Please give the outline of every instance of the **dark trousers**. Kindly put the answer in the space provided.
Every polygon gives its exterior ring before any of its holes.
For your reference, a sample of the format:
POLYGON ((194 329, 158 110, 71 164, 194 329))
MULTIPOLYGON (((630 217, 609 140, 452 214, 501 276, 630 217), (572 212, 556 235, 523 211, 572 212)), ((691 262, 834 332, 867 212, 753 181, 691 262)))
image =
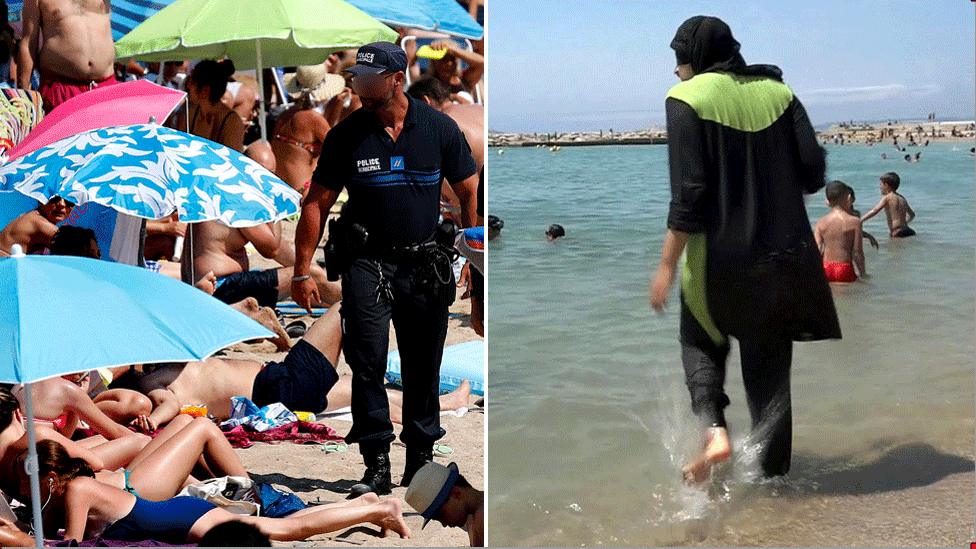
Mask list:
MULTIPOLYGON (((790 469, 792 430, 790 387, 790 369, 792 357, 792 340, 771 331, 769 335, 760 339, 739 341, 743 381, 752 422, 753 440, 762 444, 760 456, 762 471, 767 476, 785 475, 790 469)), ((700 325, 682 300, 680 327, 683 364, 694 413, 708 426, 726 427, 723 409, 730 403, 724 389, 727 356, 729 352, 728 341, 716 345, 700 325)))
POLYGON ((400 438, 407 447, 429 449, 435 441, 444 435, 439 419, 439 372, 447 329, 448 309, 454 298, 455 288, 453 281, 438 288, 421 288, 411 282, 414 266, 376 260, 356 259, 342 279, 343 302, 341 311, 344 336, 343 352, 352 370, 352 405, 353 425, 345 441, 359 444, 361 453, 366 454, 389 451, 390 443, 395 439, 385 387, 385 376, 389 346, 389 328, 391 319, 395 329, 400 357, 403 389, 403 428, 400 438), (388 283, 390 296, 381 287, 383 279, 388 283))

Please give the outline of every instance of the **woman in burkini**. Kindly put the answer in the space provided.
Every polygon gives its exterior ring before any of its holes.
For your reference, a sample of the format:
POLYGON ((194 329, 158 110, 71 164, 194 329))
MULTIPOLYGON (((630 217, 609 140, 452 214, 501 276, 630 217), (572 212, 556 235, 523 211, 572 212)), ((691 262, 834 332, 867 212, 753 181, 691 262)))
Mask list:
MULTIPOLYGON (((65 528, 64 540, 79 540, 100 536, 106 539, 126 541, 154 540, 173 544, 194 543, 213 527, 231 521, 241 521, 255 526, 274 541, 294 541, 368 522, 379 526, 384 534, 391 529, 405 538, 410 535, 402 516, 402 507, 398 500, 392 498, 381 501, 377 496, 368 494, 359 498, 341 503, 318 506, 297 512, 286 518, 273 518, 236 515, 198 498, 184 496, 153 502, 95 480, 95 473, 84 460, 71 457, 60 444, 52 441, 38 443, 38 462, 42 511, 51 531, 65 528)), ((29 492, 29 479, 24 471, 18 471, 21 492, 29 492)))

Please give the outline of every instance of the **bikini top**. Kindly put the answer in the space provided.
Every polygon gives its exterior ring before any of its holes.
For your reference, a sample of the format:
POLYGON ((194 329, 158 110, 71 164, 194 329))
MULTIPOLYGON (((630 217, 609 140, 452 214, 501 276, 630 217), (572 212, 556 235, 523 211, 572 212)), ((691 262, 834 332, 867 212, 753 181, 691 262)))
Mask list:
POLYGON ((322 145, 322 142, 311 142, 311 143, 302 141, 283 134, 275 134, 274 139, 297 146, 307 151, 314 157, 320 156, 322 145))
MULTIPOLYGON (((210 136, 201 136, 206 137, 212 141, 220 143, 219 139, 222 135, 226 123, 229 118, 238 113, 231 111, 225 115, 220 124, 215 131, 211 131, 210 136)), ((201 108, 196 107, 194 111, 189 125, 190 133, 197 135, 195 132, 195 123, 201 108)))

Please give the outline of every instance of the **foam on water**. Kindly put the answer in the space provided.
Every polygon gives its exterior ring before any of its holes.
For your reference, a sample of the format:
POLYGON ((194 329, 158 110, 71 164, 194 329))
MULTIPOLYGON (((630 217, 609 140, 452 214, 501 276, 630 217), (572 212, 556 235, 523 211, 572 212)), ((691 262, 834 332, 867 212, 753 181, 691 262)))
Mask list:
MULTIPOLYGON (((680 466, 699 449, 701 435, 691 411, 680 362, 675 302, 663 317, 651 314, 647 299, 648 280, 660 251, 669 199, 666 146, 567 148, 556 155, 543 149, 508 149, 504 156, 490 155, 489 211, 506 221, 502 236, 490 244, 488 320, 492 397, 489 401, 489 530, 493 545, 673 545, 713 539, 735 544, 757 544, 756 525, 790 522, 802 545, 804 524, 794 515, 823 507, 820 497, 912 485, 887 469, 891 463, 914 458, 936 478, 972 466, 974 318, 973 158, 949 145, 932 144, 918 164, 880 160, 884 147, 831 147, 828 175, 853 185, 862 213, 878 202, 878 175, 893 169, 902 175, 902 190, 917 213, 917 238, 895 243, 888 240, 882 215, 865 225, 881 241, 881 250, 866 249, 868 281, 833 290, 845 337, 842 341, 795 344, 792 383, 795 457, 789 478, 765 482, 757 480, 756 447, 751 440, 736 346, 730 351, 726 389, 733 404, 726 411, 734 446, 732 462, 717 469, 704 490, 684 486, 680 466), (568 236, 552 244, 542 234, 551 222, 565 226, 568 236)), ((821 194, 807 200, 812 220, 827 212, 821 194)))

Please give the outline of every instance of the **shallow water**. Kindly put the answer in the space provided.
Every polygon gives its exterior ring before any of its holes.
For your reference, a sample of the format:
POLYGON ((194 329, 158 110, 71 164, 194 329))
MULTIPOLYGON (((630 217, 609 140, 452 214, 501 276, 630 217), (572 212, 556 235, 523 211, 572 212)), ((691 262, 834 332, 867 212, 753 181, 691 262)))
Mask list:
MULTIPOLYGON (((891 169, 902 175, 902 190, 917 214, 917 238, 890 242, 882 213, 864 227, 880 240, 881 250, 865 249, 869 280, 833 290, 845 338, 840 341, 796 344, 793 371, 794 460, 788 480, 757 483, 747 441, 749 425, 736 350, 731 351, 726 389, 733 404, 726 410, 737 453, 705 493, 680 486, 680 464, 698 443, 681 370, 675 297, 663 317, 650 313, 646 283, 659 255, 669 198, 666 146, 570 147, 557 152, 534 148, 489 150, 490 212, 505 220, 502 236, 490 244, 488 320, 490 346, 489 535, 492 545, 673 545, 711 541, 762 545, 766 540, 752 533, 758 524, 790 523, 799 544, 824 525, 805 521, 804 516, 844 518, 830 508, 835 498, 882 496, 933 484, 952 474, 973 472, 974 422, 973 336, 976 325, 974 290, 973 161, 964 145, 938 144, 924 148, 920 164, 879 158, 893 147, 829 147, 828 178, 844 180, 857 190, 857 207, 865 212, 879 200, 878 176, 891 169), (557 221, 566 228, 567 238, 548 244, 542 232, 557 221)), ((821 193, 807 200, 813 221, 827 212, 821 193)), ((972 479, 960 503, 972 508, 972 479)), ((960 543, 972 535, 971 529, 958 535, 960 543)))

